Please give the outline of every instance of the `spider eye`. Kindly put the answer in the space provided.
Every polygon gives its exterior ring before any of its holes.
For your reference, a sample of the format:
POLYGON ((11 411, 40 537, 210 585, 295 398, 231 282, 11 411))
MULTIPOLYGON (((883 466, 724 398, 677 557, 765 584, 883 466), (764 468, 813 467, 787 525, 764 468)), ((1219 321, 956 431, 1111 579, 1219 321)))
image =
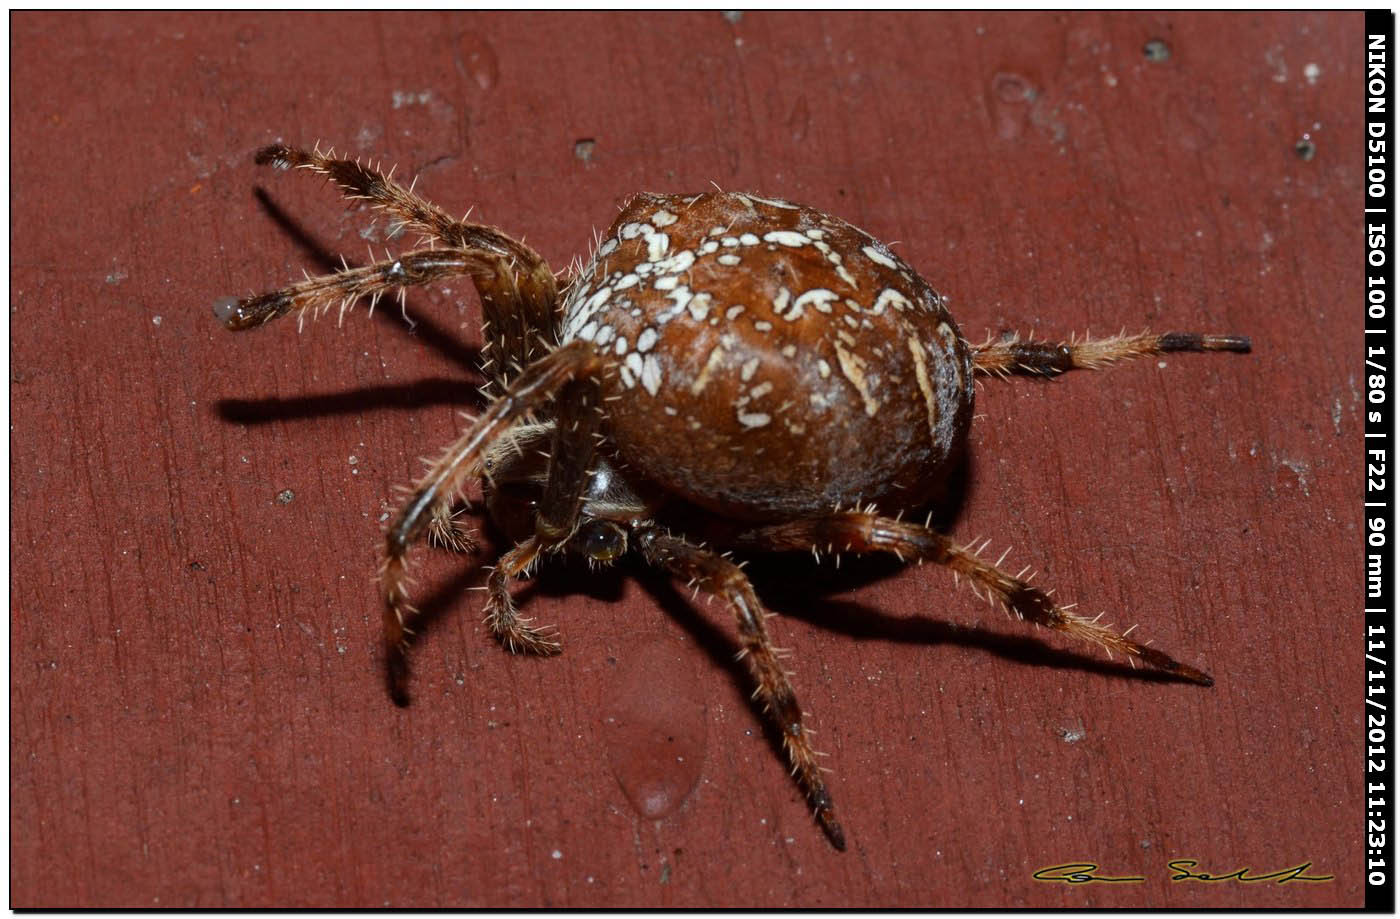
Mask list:
POLYGON ((583 524, 575 538, 575 543, 580 552, 593 561, 606 564, 614 561, 625 552, 627 547, 625 530, 609 521, 593 520, 583 524))

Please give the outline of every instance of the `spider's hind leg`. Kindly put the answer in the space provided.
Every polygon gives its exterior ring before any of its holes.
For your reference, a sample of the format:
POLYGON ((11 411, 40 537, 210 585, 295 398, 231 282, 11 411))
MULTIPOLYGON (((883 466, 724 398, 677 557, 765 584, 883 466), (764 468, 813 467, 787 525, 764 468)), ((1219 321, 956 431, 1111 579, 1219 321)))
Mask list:
POLYGON ((1062 342, 1021 339, 1017 337, 996 341, 990 340, 973 348, 973 369, 981 373, 1002 375, 1013 374, 1051 377, 1075 369, 1095 369, 1120 360, 1155 354, 1183 352, 1225 351, 1247 353, 1251 347, 1249 338, 1242 336, 1172 332, 1159 334, 1145 333, 1081 339, 1062 342))
POLYGON ((742 547, 775 551, 810 551, 814 549, 859 553, 883 552, 895 555, 904 561, 930 561, 945 565, 1015 613, 1020 618, 1103 648, 1110 653, 1121 652, 1129 659, 1204 686, 1213 685, 1212 678, 1200 670, 1181 663, 1161 651, 1135 641, 1055 603, 1047 593, 983 560, 970 548, 956 545, 951 539, 926 527, 861 511, 849 511, 823 517, 761 527, 742 534, 736 542, 742 547))

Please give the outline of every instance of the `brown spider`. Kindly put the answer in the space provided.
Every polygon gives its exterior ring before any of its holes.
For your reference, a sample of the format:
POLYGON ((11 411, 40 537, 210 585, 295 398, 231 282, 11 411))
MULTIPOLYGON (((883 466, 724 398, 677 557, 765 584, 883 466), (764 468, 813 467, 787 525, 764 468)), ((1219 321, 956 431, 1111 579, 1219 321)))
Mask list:
POLYGON ((257 153, 256 162, 317 172, 425 236, 428 246, 382 262, 312 279, 270 294, 216 303, 215 314, 231 330, 249 329, 290 311, 346 310, 360 298, 458 276, 471 277, 482 299, 485 371, 497 393, 487 409, 431 467, 388 528, 382 575, 390 688, 397 703, 406 703, 406 651, 415 611, 406 594, 406 552, 424 533, 461 545, 452 510, 471 481, 483 476, 488 513, 516 542, 489 574, 485 621, 508 649, 555 655, 558 641, 519 618, 508 587, 545 556, 569 551, 606 565, 630 552, 730 604, 763 709, 772 719, 820 826, 838 850, 846 845, 796 698, 765 624, 765 610, 737 563, 691 538, 701 534, 727 550, 875 553, 942 564, 1018 616, 1201 685, 1212 685, 1209 675, 1059 606, 1041 589, 978 558, 978 550, 898 515, 933 502, 965 446, 973 406, 975 373, 1052 376, 1129 357, 1176 351, 1249 351, 1248 338, 1181 333, 1126 335, 1066 342, 1002 340, 974 346, 963 340, 940 295, 883 243, 835 217, 788 202, 739 193, 632 196, 583 268, 557 278, 539 254, 496 229, 455 219, 372 168, 319 152, 274 145, 257 153))

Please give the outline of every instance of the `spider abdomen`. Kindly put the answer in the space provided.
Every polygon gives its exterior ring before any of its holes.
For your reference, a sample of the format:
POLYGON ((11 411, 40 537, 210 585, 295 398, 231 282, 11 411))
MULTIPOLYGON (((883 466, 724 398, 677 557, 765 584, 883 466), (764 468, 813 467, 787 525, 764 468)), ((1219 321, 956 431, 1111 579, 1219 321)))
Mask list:
POLYGON ((886 246, 848 223, 809 208, 746 194, 711 193, 691 196, 638 195, 630 200, 571 289, 563 307, 561 343, 589 340, 608 358, 606 425, 611 448, 636 473, 701 506, 736 517, 772 519, 822 513, 860 501, 890 508, 918 506, 936 491, 967 432, 973 401, 971 353, 937 293, 886 246))

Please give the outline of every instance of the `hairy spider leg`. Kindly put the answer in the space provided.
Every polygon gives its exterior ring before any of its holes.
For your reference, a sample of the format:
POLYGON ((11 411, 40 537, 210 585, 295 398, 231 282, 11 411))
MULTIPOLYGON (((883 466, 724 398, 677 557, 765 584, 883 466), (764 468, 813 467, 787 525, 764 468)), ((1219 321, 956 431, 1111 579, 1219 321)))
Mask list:
POLYGON ((765 713, 777 727, 793 767, 793 774, 814 809, 817 820, 832 844, 841 851, 847 848, 843 831, 837 819, 832 798, 825 785, 809 731, 804 724, 803 713, 764 623, 766 613, 750 582, 737 565, 719 555, 651 526, 637 531, 634 538, 645 560, 728 602, 733 609, 742 646, 741 656, 746 659, 758 686, 755 695, 761 702, 765 713))
POLYGON ((241 331, 253 328, 295 310, 302 316, 309 310, 314 318, 336 306, 342 314, 361 298, 368 297, 375 301, 386 292, 462 276, 475 276, 494 271, 497 257, 472 251, 439 249, 414 251, 369 265, 314 277, 284 288, 216 306, 216 315, 230 331, 241 331))
POLYGON ((883 517, 871 512, 847 511, 825 517, 760 527, 739 534, 735 543, 741 547, 774 551, 812 551, 814 547, 840 552, 866 553, 881 552, 895 555, 903 561, 922 560, 937 562, 968 578, 975 588, 980 588, 1020 618, 1101 647, 1111 654, 1116 651, 1154 668, 1201 685, 1212 686, 1212 678, 1200 670, 1181 663, 1161 651, 1129 639, 1091 619, 1080 616, 1055 603, 1047 593, 979 558, 973 549, 956 545, 951 539, 924 526, 883 517))
POLYGON ((451 218, 445 211, 378 171, 357 161, 283 145, 272 145, 259 150, 254 159, 258 164, 303 169, 327 177, 351 200, 363 200, 391 215, 400 226, 421 232, 429 242, 486 258, 484 266, 469 271, 483 304, 483 370, 499 392, 513 375, 541 353, 540 338, 547 335, 552 346, 558 290, 557 280, 543 257, 527 245, 492 227, 451 218))
POLYGON ((466 554, 474 552, 477 547, 475 532, 469 524, 457 518, 457 514, 450 505, 439 505, 433 508, 427 531, 427 538, 429 543, 454 552, 466 554))
MULTIPOLYGON (((389 526, 386 536, 386 555, 380 572, 385 601, 384 625, 391 693, 399 704, 406 703, 407 645, 415 609, 408 600, 406 558, 409 546, 425 532, 436 508, 453 504, 467 483, 483 473, 483 455, 495 441, 509 431, 511 427, 546 405, 556 392, 572 381, 588 378, 598 372, 599 359, 591 343, 578 341, 554 350, 525 368, 506 390, 432 465, 389 526)), ((540 540, 545 548, 552 544, 548 538, 540 540)), ((573 514, 577 514, 577 498, 573 498, 573 514)), ((587 439, 591 448, 592 434, 587 439)))
POLYGON ((1120 360, 1161 353, 1221 351, 1248 353, 1251 347, 1249 337, 1234 335, 1213 335, 1179 332, 1156 334, 1145 332, 1137 335, 1123 335, 1058 342, 1013 338, 994 342, 990 340, 973 348, 973 366, 975 371, 1002 376, 1016 374, 1051 377, 1073 369, 1095 369, 1120 360))
POLYGON ((530 537, 518 544, 498 560, 487 581, 486 623, 503 646, 513 653, 524 651, 543 656, 558 654, 563 649, 551 630, 542 630, 526 625, 530 620, 519 616, 508 586, 512 578, 527 577, 540 556, 541 547, 537 538, 530 537))
POLYGON ((562 648, 551 632, 526 626, 529 620, 520 617, 509 591, 509 582, 515 578, 528 576, 543 551, 562 546, 577 529, 580 510, 596 449, 596 440, 601 422, 601 407, 596 379, 580 378, 563 385, 555 398, 556 413, 546 485, 535 518, 535 535, 522 541, 498 561, 487 582, 486 622, 493 633, 510 652, 522 650, 541 655, 556 655, 562 648))

